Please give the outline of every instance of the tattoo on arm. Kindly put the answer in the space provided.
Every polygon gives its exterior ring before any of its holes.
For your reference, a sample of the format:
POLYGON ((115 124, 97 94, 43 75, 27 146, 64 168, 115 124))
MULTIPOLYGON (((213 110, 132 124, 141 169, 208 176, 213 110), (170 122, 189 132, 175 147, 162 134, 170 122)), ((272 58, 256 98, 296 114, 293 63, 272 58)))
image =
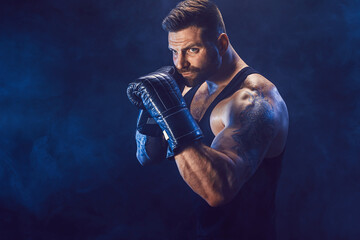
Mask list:
POLYGON ((261 92, 256 91, 256 93, 248 92, 250 96, 249 100, 250 104, 239 115, 241 123, 241 128, 233 131, 235 133, 231 136, 237 144, 234 148, 237 152, 239 156, 243 158, 246 165, 249 169, 252 175, 255 171, 257 166, 258 166, 260 159, 253 156, 257 153, 248 150, 258 146, 260 146, 266 143, 273 136, 275 129, 273 121, 274 117, 274 111, 273 107, 266 98, 261 92), (253 159, 259 159, 256 161, 253 159))

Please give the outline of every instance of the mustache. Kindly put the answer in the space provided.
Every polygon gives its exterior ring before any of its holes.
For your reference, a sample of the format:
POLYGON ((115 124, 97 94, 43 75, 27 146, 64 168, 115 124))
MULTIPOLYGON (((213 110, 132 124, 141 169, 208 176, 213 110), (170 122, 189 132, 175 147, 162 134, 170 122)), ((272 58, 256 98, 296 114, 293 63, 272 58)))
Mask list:
POLYGON ((199 72, 200 69, 196 68, 188 68, 190 69, 185 69, 181 70, 177 69, 178 73, 182 74, 185 73, 199 72))

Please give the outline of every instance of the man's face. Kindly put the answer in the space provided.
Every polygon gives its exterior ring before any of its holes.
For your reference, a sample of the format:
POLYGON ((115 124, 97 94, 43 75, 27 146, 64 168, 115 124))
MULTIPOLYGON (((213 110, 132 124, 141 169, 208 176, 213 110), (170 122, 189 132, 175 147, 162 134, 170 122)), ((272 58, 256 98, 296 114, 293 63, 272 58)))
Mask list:
POLYGON ((214 43, 211 42, 204 39, 201 28, 192 26, 176 32, 169 32, 168 37, 169 48, 173 55, 173 62, 178 71, 184 78, 186 86, 192 87, 203 82, 216 72, 220 64, 220 56, 214 43))

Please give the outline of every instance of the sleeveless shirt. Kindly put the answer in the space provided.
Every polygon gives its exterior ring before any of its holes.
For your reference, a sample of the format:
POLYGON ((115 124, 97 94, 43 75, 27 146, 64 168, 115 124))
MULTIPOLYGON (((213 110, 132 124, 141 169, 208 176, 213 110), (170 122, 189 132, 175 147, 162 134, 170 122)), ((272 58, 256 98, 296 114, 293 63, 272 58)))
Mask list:
MULTIPOLYGON (((266 239, 276 239, 275 218, 275 196, 281 169, 281 164, 285 149, 279 156, 272 158, 264 158, 254 175, 243 185, 239 192, 232 201, 225 205, 218 207, 210 207, 202 198, 197 195, 194 198, 194 204, 196 220, 196 236, 192 239, 205 240, 230 240, 253 239, 259 240, 266 239)), ((204 134, 203 143, 209 147, 215 137, 210 126, 210 115, 215 106, 221 101, 227 98, 240 89, 241 85, 248 75, 258 72, 249 67, 245 67, 240 71, 220 93, 210 105, 202 118, 198 123, 204 134)), ((185 101, 190 109, 190 105, 193 98, 200 85, 189 90, 184 96, 185 101)))

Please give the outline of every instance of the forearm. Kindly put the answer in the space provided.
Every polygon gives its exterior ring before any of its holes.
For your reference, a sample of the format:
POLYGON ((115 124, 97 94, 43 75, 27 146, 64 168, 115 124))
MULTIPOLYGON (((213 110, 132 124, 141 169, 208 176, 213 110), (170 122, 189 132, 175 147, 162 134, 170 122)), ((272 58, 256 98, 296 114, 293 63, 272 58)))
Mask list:
POLYGON ((167 145, 165 140, 161 137, 157 137, 147 136, 142 134, 137 131, 136 132, 136 136, 137 150, 136 155, 139 162, 144 166, 144 165, 148 165, 156 163, 158 163, 166 158, 167 145))
POLYGON ((236 166, 233 160, 225 154, 207 146, 199 142, 195 144, 191 145, 175 156, 177 166, 181 175, 187 184, 198 194, 212 206, 216 206, 221 205, 231 200, 241 187, 241 182, 240 177, 236 173, 236 166))

